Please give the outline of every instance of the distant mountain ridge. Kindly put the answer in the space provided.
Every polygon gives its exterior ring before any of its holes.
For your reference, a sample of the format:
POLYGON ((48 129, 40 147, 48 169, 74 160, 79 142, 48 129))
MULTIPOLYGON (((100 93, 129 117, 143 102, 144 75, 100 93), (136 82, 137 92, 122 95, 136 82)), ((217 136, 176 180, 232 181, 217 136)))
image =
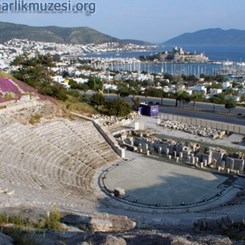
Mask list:
POLYGON ((26 39, 34 41, 53 42, 59 43, 80 44, 84 44, 93 43, 98 44, 108 42, 117 42, 121 43, 130 42, 137 44, 148 44, 144 41, 132 40, 122 40, 100 32, 88 27, 67 27, 49 26, 37 27, 19 24, 16 24, 4 22, 0 22, 0 43, 3 43, 7 41, 15 38, 22 39, 26 39))
POLYGON ((201 30, 191 33, 185 33, 183 34, 166 41, 162 44, 167 45, 176 45, 180 46, 189 45, 202 45, 217 46, 215 45, 224 46, 232 45, 235 46, 245 46, 245 30, 241 30, 235 29, 224 30, 220 28, 215 28, 211 29, 207 29, 201 30))

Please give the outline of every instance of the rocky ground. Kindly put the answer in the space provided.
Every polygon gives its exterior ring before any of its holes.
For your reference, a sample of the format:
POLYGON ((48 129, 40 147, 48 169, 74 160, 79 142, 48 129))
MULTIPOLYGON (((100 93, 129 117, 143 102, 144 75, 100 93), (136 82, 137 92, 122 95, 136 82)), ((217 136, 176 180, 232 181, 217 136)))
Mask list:
MULTIPOLYGON (((105 214, 99 217, 77 214, 63 213, 59 230, 30 228, 22 226, 15 226, 12 224, 1 224, 0 241, 0 245, 12 245, 16 244, 29 245, 74 245, 78 244, 87 245, 147 245, 213 245, 240 245, 244 244, 244 240, 238 240, 244 238, 244 224, 233 224, 228 220, 223 220, 219 231, 212 225, 206 223, 206 229, 200 229, 196 227, 184 232, 183 231, 159 229, 137 229, 133 221, 124 216, 114 216, 105 214), (224 235, 234 235, 233 240, 224 235), (216 235, 219 233, 223 235, 216 235)), ((27 218, 33 222, 37 222, 44 213, 44 211, 39 209, 22 209, 22 218, 27 218)), ((6 211, 7 215, 16 214, 16 209, 7 208, 6 211)))
POLYGON ((127 245, 125 244, 132 245, 204 245, 229 245, 234 244, 239 245, 244 243, 237 241, 233 241, 226 237, 218 235, 209 235, 201 233, 195 234, 191 232, 187 234, 171 234, 158 231, 135 230, 130 232, 122 233, 103 233, 99 232, 95 233, 93 232, 83 231, 73 227, 70 227, 68 231, 59 232, 50 230, 48 231, 36 231, 32 230, 28 231, 21 231, 18 235, 7 232, 10 235, 7 235, 1 232, 0 235, 0 244, 3 245, 26 244, 31 245, 55 245, 59 244, 72 245, 78 244, 87 245, 127 245))
POLYGON ((176 121, 166 120, 160 123, 160 126, 171 129, 178 130, 194 135, 196 135, 213 139, 222 139, 226 135, 226 131, 224 130, 220 130, 213 128, 208 128, 200 126, 192 125, 185 123, 180 122, 176 121))
POLYGON ((41 100, 36 96, 26 96, 22 96, 20 100, 16 101, 11 101, 5 104, 5 108, 0 109, 0 125, 3 125, 18 122, 22 124, 33 124, 46 121, 51 119, 55 117, 68 117, 65 111, 60 104, 52 102, 48 100, 41 100))

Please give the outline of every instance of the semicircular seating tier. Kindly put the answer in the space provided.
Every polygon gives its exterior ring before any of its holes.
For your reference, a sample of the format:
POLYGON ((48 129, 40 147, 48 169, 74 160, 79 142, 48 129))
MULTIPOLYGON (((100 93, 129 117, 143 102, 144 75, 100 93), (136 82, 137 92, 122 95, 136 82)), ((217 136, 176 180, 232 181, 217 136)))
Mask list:
POLYGON ((62 119, 56 120, 34 126, 27 126, 16 123, 0 126, 0 178, 5 181, 20 186, 45 190, 54 190, 61 193, 65 191, 75 194, 83 195, 84 194, 92 194, 91 182, 97 168, 105 164, 116 161, 120 158, 107 143, 91 122, 76 120, 72 121, 62 119))

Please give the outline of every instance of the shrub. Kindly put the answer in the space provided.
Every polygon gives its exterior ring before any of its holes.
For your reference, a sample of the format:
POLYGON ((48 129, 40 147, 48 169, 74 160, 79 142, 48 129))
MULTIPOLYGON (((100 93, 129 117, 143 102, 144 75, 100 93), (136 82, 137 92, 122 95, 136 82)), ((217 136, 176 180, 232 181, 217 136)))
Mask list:
POLYGON ((46 215, 45 219, 44 220, 44 228, 56 230, 61 230, 61 226, 60 222, 61 218, 61 214, 57 209, 57 208, 53 207, 50 213, 51 214, 46 215))
POLYGON ((29 118, 29 123, 32 124, 32 125, 40 122, 41 116, 38 114, 34 114, 36 115, 31 115, 30 120, 29 118))

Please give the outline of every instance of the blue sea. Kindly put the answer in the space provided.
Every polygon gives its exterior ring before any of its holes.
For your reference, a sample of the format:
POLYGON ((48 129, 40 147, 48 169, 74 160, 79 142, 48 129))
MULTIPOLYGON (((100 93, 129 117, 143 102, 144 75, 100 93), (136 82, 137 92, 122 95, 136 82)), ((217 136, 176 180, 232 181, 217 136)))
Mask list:
MULTIPOLYGON (((146 62, 139 65, 137 64, 127 64, 129 65, 121 64, 113 65, 113 67, 109 67, 110 69, 117 70, 128 70, 130 71, 139 70, 152 73, 158 73, 162 72, 172 74, 174 75, 179 74, 183 74, 188 75, 192 74, 198 76, 203 73, 212 75, 219 73, 224 69, 224 65, 220 64, 212 63, 186 63, 182 64, 176 63, 157 64, 149 62, 146 62)), ((245 62, 245 46, 237 47, 239 46, 180 46, 187 52, 204 53, 208 57, 210 61, 215 62, 226 62, 228 61, 236 63, 240 63, 245 62)), ((123 53, 110 52, 99 54, 89 54, 84 57, 117 58, 137 58, 140 56, 146 56, 156 54, 160 52, 167 51, 171 51, 173 47, 160 46, 149 51, 143 52, 121 52, 123 53)), ((245 66, 237 66, 238 71, 245 74, 245 66)))
MULTIPOLYGON (((242 47, 236 46, 182 46, 183 49, 188 52, 204 53, 211 61, 226 61, 241 62, 245 62, 245 46, 240 46, 242 47)), ((167 51, 171 51, 173 47, 165 46, 160 46, 158 47, 153 49, 149 51, 143 52, 126 52, 120 53, 110 52, 99 54, 90 54, 86 55, 86 57, 90 57, 113 58, 119 57, 124 58, 130 58, 155 54, 159 52, 167 51)))

